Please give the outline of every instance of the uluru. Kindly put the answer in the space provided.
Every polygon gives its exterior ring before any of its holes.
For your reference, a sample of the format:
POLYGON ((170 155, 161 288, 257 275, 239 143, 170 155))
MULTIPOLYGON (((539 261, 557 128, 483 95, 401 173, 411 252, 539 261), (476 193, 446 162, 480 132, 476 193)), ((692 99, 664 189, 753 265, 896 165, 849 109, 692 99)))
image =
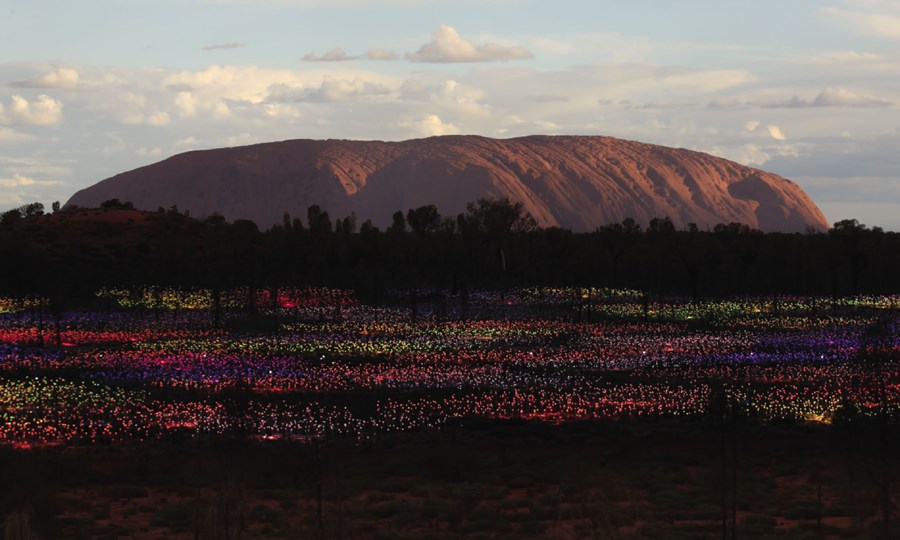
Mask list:
POLYGON ((693 223, 703 228, 734 221, 765 231, 797 232, 828 229, 827 220, 800 186, 782 177, 704 153, 600 136, 532 136, 508 139, 494 139, 478 136, 442 136, 398 142, 331 140, 291 140, 238 147, 187 152, 107 179, 74 194, 66 206, 94 207, 111 198, 132 202, 136 208, 150 210, 175 206, 197 217, 218 213, 229 219, 250 219, 263 228, 281 222, 284 215, 305 216, 307 208, 315 203, 336 219, 355 213, 359 223, 370 219, 377 227, 389 225, 393 212, 434 204, 444 216, 464 212, 467 203, 482 198, 506 198, 520 203, 544 227, 556 226, 582 232, 630 217, 645 225, 652 219, 669 217, 678 228, 693 223))

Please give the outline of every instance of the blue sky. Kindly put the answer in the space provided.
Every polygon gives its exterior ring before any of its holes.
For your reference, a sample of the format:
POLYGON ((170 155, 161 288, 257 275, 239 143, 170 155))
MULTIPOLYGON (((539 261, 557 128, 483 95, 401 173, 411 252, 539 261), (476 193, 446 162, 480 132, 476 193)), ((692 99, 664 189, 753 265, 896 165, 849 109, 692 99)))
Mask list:
POLYGON ((37 200, 48 205, 104 178, 188 150, 295 138, 400 139, 454 133, 507 137, 538 133, 609 135, 707 152, 787 176, 805 188, 832 222, 852 216, 869 225, 900 231, 900 27, 900 3, 893 0, 810 0, 735 2, 718 0, 548 1, 542 0, 95 0, 84 2, 46 0, 4 0, 0 5, 0 210, 37 200))

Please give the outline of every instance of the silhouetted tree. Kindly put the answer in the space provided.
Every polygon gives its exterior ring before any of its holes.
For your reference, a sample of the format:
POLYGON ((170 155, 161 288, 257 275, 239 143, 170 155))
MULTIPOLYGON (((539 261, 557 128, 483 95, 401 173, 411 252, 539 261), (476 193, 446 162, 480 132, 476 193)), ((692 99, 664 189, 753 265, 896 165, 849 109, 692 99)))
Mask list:
POLYGON ((599 227, 597 230, 598 235, 605 248, 606 254, 610 262, 610 286, 614 288, 618 286, 618 271, 623 257, 637 242, 641 233, 641 226, 631 218, 626 218, 621 224, 615 223, 599 227))
MULTIPOLYGON (((114 198, 105 201, 100 204, 100 208, 107 209, 122 209, 133 210, 134 206, 131 201, 127 201, 121 202, 118 198, 114 198)), ((177 212, 177 207, 173 206, 174 211, 177 212)))
POLYGON ((828 234, 837 240, 836 248, 846 260, 850 274, 850 294, 857 294, 859 290, 860 276, 866 265, 867 259, 864 249, 864 243, 868 235, 868 228, 854 219, 847 219, 835 223, 833 227, 828 234))
POLYGON ((307 221, 310 234, 315 237, 324 237, 332 232, 332 224, 327 211, 323 211, 318 205, 311 205, 307 211, 307 221))
POLYGON ((414 234, 421 235, 437 232, 441 225, 441 217, 435 205, 428 205, 413 209, 408 210, 406 216, 406 220, 414 234))

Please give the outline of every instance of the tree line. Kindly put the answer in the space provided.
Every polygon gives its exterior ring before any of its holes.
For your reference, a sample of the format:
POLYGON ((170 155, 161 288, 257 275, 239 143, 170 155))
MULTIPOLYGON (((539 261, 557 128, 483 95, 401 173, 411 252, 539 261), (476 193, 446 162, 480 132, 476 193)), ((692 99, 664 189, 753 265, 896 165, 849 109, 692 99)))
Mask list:
POLYGON ((151 284, 222 288, 234 286, 325 286, 355 289, 362 299, 376 298, 387 289, 424 288, 461 292, 474 288, 502 288, 528 286, 573 286, 641 289, 652 295, 676 295, 696 298, 780 294, 843 296, 859 294, 890 294, 900 291, 900 234, 850 220, 839 221, 828 232, 764 233, 739 223, 721 224, 705 230, 692 224, 678 230, 668 218, 652 219, 646 227, 629 218, 582 234, 555 227, 541 228, 520 204, 504 199, 479 199, 458 216, 442 216, 433 204, 393 213, 391 224, 382 230, 367 221, 358 226, 355 214, 334 220, 319 205, 310 206, 303 218, 284 214, 282 223, 262 231, 250 220, 227 221, 219 214, 196 220, 175 207, 140 213, 129 203, 112 199, 97 209, 61 209, 47 215, 38 203, 0 214, 0 293, 85 296, 101 287, 151 284))

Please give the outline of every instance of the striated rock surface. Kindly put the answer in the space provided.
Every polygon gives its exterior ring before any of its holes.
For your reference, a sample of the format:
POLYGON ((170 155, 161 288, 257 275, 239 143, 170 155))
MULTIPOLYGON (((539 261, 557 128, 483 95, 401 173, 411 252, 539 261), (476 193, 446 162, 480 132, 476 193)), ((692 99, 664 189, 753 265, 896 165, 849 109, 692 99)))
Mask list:
POLYGON ((654 217, 669 217, 678 228, 693 222, 703 228, 720 223, 740 222, 765 231, 804 231, 809 227, 820 230, 829 228, 824 216, 802 189, 788 179, 706 154, 599 136, 534 136, 500 140, 474 136, 446 136, 397 142, 329 140, 293 140, 240 147, 189 152, 109 178, 76 193, 66 204, 90 207, 112 198, 131 201, 139 209, 153 210, 174 205, 198 218, 217 212, 229 219, 250 219, 264 229, 282 221, 284 213, 305 219, 307 207, 316 203, 336 219, 355 213, 359 224, 370 218, 378 227, 389 225, 393 212, 435 203, 442 215, 454 216, 465 210, 465 204, 483 197, 506 198, 521 202, 542 226, 558 226, 582 232, 630 217, 645 225, 654 217))

